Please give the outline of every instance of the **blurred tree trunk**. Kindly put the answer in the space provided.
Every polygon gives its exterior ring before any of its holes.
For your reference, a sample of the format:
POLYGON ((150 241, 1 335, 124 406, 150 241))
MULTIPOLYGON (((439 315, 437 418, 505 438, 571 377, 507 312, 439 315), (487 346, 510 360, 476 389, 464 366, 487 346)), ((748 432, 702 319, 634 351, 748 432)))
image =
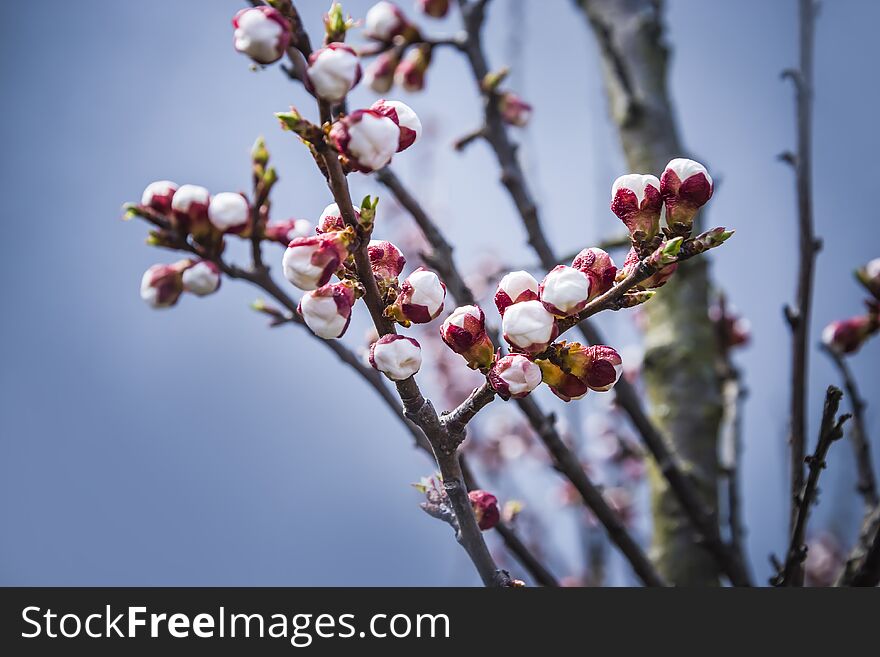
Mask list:
MULTIPOLYGON (((717 355, 716 339, 707 315, 709 279, 705 257, 684 263, 673 278, 644 309, 648 321, 645 342, 645 378, 655 422, 674 447, 712 508, 717 509, 717 439, 722 406, 715 366, 717 355)), ((596 36, 602 61, 611 115, 618 130, 629 172, 660 174, 669 160, 685 155, 667 86, 668 50, 664 42, 660 0, 577 0, 596 36)), ((659 472, 652 467, 651 478, 654 525, 652 555, 663 577, 678 585, 706 586, 719 584, 719 572, 712 557, 694 541, 694 534, 659 472)))

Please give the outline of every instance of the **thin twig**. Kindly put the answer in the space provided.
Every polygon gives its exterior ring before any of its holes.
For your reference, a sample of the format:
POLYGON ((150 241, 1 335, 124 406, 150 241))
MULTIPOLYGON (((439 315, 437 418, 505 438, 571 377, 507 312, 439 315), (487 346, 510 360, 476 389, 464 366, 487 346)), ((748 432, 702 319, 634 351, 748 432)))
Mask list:
POLYGON ((876 505, 864 518, 858 541, 854 547, 837 582, 836 586, 863 586, 872 587, 880 584, 880 505, 876 505))

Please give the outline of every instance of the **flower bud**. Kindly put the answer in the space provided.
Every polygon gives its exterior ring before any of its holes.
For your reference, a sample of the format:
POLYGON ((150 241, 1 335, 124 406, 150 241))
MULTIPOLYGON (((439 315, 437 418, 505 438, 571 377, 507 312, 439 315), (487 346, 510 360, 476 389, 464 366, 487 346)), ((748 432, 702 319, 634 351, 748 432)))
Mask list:
POLYGON ((425 85, 426 73, 431 61, 431 47, 426 43, 408 50, 395 70, 395 83, 408 92, 417 92, 422 90, 425 85))
POLYGON ((398 125, 400 132, 399 142, 397 152, 403 151, 414 143, 421 134, 422 130, 422 124, 415 112, 407 105, 400 101, 380 99, 369 108, 390 118, 398 125))
POLYGON ((202 232, 208 223, 208 208, 210 201, 210 195, 207 189, 201 186, 186 184, 179 187, 174 194, 171 203, 174 223, 181 232, 202 232))
POLYGON ((350 321, 351 311, 355 301, 354 291, 349 284, 341 282, 333 284, 327 284, 303 295, 297 310, 311 331, 319 337, 326 339, 333 339, 341 337, 345 333, 350 321))
MULTIPOLYGON (((345 230, 346 226, 344 219, 337 203, 331 203, 323 210, 315 230, 319 234, 345 230)), ((360 208, 353 206, 355 214, 356 220, 360 222, 360 208)))
POLYGON ((420 11, 433 18, 442 18, 446 16, 449 10, 450 6, 449 0, 418 0, 417 6, 420 11))
MULTIPOLYGON (((655 289, 663 286, 671 277, 675 272, 679 263, 673 263, 665 267, 652 275, 640 283, 639 286, 648 289, 655 289)), ((621 280, 630 274, 637 265, 640 260, 639 256, 635 249, 631 248, 627 255, 622 269, 617 278, 621 280)))
POLYGON ((499 109, 502 119, 511 126, 524 127, 529 121, 531 117, 533 109, 531 105, 523 101, 517 94, 507 91, 499 98, 499 109))
POLYGON ((611 210, 626 226, 635 245, 652 241, 659 232, 662 202, 660 181, 654 175, 628 174, 615 179, 612 188, 611 210))
POLYGON ((350 90, 358 83, 362 75, 359 59, 354 49, 343 43, 330 43, 325 47, 315 51, 309 56, 308 65, 305 75, 305 82, 308 90, 320 99, 333 103, 337 103, 343 100, 350 90))
POLYGON ((499 282, 494 299, 499 314, 503 315, 507 307, 516 303, 532 300, 537 300, 539 287, 538 283, 532 275, 523 270, 507 273, 499 282))
POLYGON ((540 301, 522 301, 507 308, 502 318, 502 330, 504 338, 509 344, 527 353, 538 353, 544 350, 558 334, 558 330, 554 316, 547 311, 540 301))
POLYGON ((241 193, 223 192, 212 197, 208 209, 208 217, 212 225, 221 232, 238 233, 245 229, 250 220, 250 207, 246 198, 241 193))
POLYGON ((219 289, 221 282, 221 274, 219 268, 214 262, 206 260, 201 260, 194 263, 182 272, 182 283, 185 291, 201 296, 205 296, 214 293, 219 289))
POLYGON ((539 297, 547 311, 559 317, 565 317, 579 313, 587 304, 590 297, 591 287, 590 278, 583 272, 575 268, 563 265, 559 265, 550 271, 539 286, 539 297))
POLYGON ((477 522, 479 528, 484 531, 491 529, 497 525, 500 519, 500 513, 497 504, 497 498, 492 494, 482 490, 474 490, 467 493, 472 506, 477 522))
POLYGON ((435 273, 420 266, 406 278, 401 285, 400 291, 393 305, 387 309, 386 313, 405 326, 411 323, 422 324, 427 323, 438 317, 443 310, 446 292, 446 287, 435 273))
POLYGON ((151 183, 147 186, 142 194, 141 205, 148 207, 161 214, 166 215, 170 213, 172 204, 173 197, 178 188, 176 183, 166 180, 162 180, 151 183))
POLYGON ((824 345, 837 354, 842 355, 854 353, 858 351, 868 338, 880 330, 880 318, 874 314, 870 314, 832 322, 823 329, 821 338, 824 345))
POLYGON ((383 0, 370 8, 366 14, 364 22, 364 33, 368 38, 389 43, 395 36, 412 36, 415 29, 402 12, 395 4, 383 0))
POLYGON ((381 53, 367 66, 364 75, 366 84, 376 93, 383 94, 391 90, 394 80, 394 76, 396 68, 400 62, 400 57, 397 49, 391 49, 381 53))
POLYGON ((590 280, 590 300, 606 292, 614 285, 617 269, 610 255, 602 249, 591 247, 583 250, 575 257, 572 263, 572 267, 586 274, 590 280))
POLYGON ((264 229, 264 234, 266 239, 280 243, 286 246, 291 241, 296 238, 309 236, 313 230, 312 225, 307 219, 291 219, 269 222, 264 229))
POLYGON ((441 338, 448 347, 465 358, 472 369, 484 369, 490 367, 494 358, 494 347, 485 330, 485 317, 483 312, 477 305, 457 307, 453 312, 443 323, 440 330, 441 338))
POLYGON ((268 6, 262 5, 257 7, 241 9, 235 16, 232 22, 235 29, 234 34, 234 48, 260 64, 270 64, 277 61, 283 56, 289 45, 291 37, 291 26, 279 10, 268 6))
POLYGON ((556 353, 552 359, 556 363, 566 372, 576 377, 592 390, 599 392, 609 391, 616 383, 623 369, 622 360, 618 352, 611 347, 604 345, 597 345, 585 346, 577 342, 563 343, 557 346, 556 353))
POLYGON ((157 264, 150 267, 143 275, 140 288, 140 297, 155 309, 170 307, 176 304, 183 291, 182 272, 191 265, 191 260, 183 260, 173 264, 157 264))
POLYGON ((419 344, 415 339, 400 335, 387 334, 370 346, 369 361, 372 366, 394 381, 402 381, 414 375, 419 371, 422 362, 421 349, 419 344))
POLYGON ((377 280, 388 282, 396 282, 406 263, 406 259, 398 248, 388 241, 375 240, 371 240, 368 245, 367 251, 373 273, 377 280))
POLYGON ((511 354, 498 359, 492 366, 488 374, 489 383, 499 396, 506 400, 510 398, 521 398, 526 396, 540 384, 542 380, 541 368, 525 356, 520 354, 511 354))
POLYGON ((551 390, 556 396, 566 402, 580 399, 588 393, 589 389, 586 384, 572 374, 566 372, 558 365, 548 360, 543 359, 536 361, 542 371, 542 380, 551 390))
POLYGON ((313 290, 326 284, 330 278, 339 268, 348 256, 348 238, 344 233, 334 232, 314 236, 297 238, 291 241, 283 257, 283 271, 286 278, 294 285, 303 290, 313 290))
POLYGON ((382 168, 390 162, 399 145, 401 131, 394 120, 373 110, 357 110, 333 123, 329 136, 338 151, 348 159, 352 167, 360 171, 368 173, 382 168))
POLYGON ((880 300, 880 258, 875 258, 869 262, 863 267, 856 271, 856 277, 869 292, 878 300, 880 300))
POLYGON ((666 224, 676 235, 689 235, 698 209, 710 199, 713 193, 713 181, 705 167, 694 160, 677 157, 669 162, 661 177, 660 191, 666 206, 666 224))

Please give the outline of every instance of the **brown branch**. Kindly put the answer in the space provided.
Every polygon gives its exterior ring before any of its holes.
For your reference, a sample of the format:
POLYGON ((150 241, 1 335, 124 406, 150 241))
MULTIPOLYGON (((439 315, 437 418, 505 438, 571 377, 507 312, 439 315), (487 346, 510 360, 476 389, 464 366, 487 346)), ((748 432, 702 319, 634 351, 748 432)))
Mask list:
POLYGON ((791 540, 783 567, 775 577, 771 578, 770 583, 776 586, 803 586, 802 565, 807 553, 805 542, 806 531, 810 510, 816 499, 820 474, 826 467, 826 457, 832 443, 840 439, 843 434, 843 424, 850 418, 848 414, 836 417, 843 392, 833 386, 829 386, 826 393, 819 436, 814 454, 805 459, 809 472, 806 482, 796 498, 795 513, 795 520, 791 534, 791 540))
POLYGON ((880 505, 877 505, 865 516, 857 543, 853 549, 837 582, 836 586, 849 586, 872 587, 880 585, 880 505))
MULTIPOLYGON (((797 130, 797 153, 793 160, 798 202, 799 264, 795 308, 786 308, 786 315, 792 334, 790 420, 790 480, 791 500, 790 529, 793 534, 800 515, 799 497, 804 485, 804 458, 806 446, 807 392, 809 357, 809 328, 811 313, 815 257, 820 245, 815 235, 812 206, 812 139, 813 49, 816 9, 815 0, 799 0, 799 70, 782 73, 793 81, 796 90, 797 130)), ((791 577, 802 584, 803 572, 801 561, 795 561, 791 577)))

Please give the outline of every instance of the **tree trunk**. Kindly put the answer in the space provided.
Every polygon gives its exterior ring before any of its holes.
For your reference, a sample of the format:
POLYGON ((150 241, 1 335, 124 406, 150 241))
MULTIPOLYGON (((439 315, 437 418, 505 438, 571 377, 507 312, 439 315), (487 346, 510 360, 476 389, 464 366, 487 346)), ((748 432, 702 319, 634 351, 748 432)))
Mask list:
MULTIPOLYGON (((709 278, 705 257, 682 263, 675 275, 644 308, 647 319, 644 374, 655 421, 680 456, 710 506, 716 510, 718 477, 717 438, 723 406, 715 366, 719 348, 708 315, 709 278)), ((629 171, 659 175, 669 160, 684 155, 667 86, 668 50, 664 42, 660 0, 577 0, 590 23, 599 44, 611 114, 618 130, 629 171)), ((719 572, 714 560, 694 539, 694 534, 659 471, 652 467, 651 480, 654 525, 652 555, 663 577, 677 585, 696 586, 719 585, 719 572)))

